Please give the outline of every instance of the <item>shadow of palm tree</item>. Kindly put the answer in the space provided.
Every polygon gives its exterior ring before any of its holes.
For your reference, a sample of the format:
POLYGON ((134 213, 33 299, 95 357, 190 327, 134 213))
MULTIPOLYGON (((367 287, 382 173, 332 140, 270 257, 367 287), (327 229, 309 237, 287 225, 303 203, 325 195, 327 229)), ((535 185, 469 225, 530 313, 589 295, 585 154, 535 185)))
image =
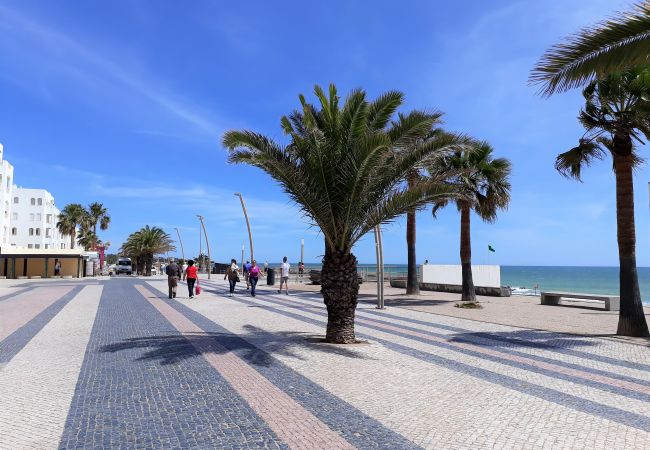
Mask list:
POLYGON ((314 336, 308 334, 288 331, 272 333, 247 324, 244 328, 250 333, 242 335, 236 335, 229 333, 217 333, 211 332, 161 335, 145 337, 129 338, 115 343, 102 346, 99 352, 112 353, 140 349, 144 351, 134 360, 139 361, 157 360, 163 365, 174 365, 184 360, 207 354, 220 354, 233 353, 252 365, 269 367, 277 360, 271 355, 276 354, 304 360, 298 349, 302 347, 313 351, 338 355, 351 358, 366 358, 356 351, 329 344, 314 343, 314 336), (259 348, 255 344, 264 344, 265 351, 259 348))
POLYGON ((514 330, 516 331, 496 332, 477 332, 459 333, 454 335, 449 341, 469 343, 474 345, 488 347, 517 347, 540 348, 553 349, 562 348, 588 347, 597 345, 597 342, 581 338, 577 336, 573 335, 533 330, 514 330))

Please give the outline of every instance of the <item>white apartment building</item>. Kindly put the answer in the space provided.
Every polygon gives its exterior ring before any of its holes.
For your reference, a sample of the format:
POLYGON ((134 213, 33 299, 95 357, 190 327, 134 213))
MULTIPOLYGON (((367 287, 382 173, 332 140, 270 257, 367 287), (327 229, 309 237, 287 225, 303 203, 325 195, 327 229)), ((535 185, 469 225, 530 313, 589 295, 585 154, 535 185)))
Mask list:
POLYGON ((53 195, 46 190, 24 188, 14 186, 11 200, 9 242, 10 246, 33 249, 64 249, 68 247, 66 241, 57 230, 56 225, 60 212, 55 205, 53 195))
POLYGON ((0 246, 5 246, 9 244, 12 203, 13 187, 13 180, 14 168, 8 161, 4 160, 3 151, 3 145, 0 143, 0 246))

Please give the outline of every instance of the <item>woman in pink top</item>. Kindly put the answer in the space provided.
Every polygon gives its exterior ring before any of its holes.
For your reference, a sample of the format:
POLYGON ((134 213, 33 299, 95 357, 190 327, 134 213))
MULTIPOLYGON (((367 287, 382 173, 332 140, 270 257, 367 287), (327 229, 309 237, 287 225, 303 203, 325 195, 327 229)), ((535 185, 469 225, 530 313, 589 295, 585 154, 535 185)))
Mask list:
POLYGON ((255 289, 259 278, 260 270, 258 266, 257 265, 255 259, 254 261, 253 259, 251 268, 249 270, 249 279, 251 286, 251 296, 255 297, 256 293, 255 289))

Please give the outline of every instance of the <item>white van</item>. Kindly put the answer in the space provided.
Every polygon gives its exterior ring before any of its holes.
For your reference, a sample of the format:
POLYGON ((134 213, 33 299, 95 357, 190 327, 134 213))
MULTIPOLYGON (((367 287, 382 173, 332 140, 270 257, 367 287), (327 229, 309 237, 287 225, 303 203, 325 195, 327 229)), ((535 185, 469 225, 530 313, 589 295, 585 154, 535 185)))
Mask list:
POLYGON ((131 259, 127 257, 122 257, 124 258, 119 258, 115 267, 115 274, 118 275, 121 273, 126 273, 127 275, 131 275, 132 273, 132 264, 131 259))

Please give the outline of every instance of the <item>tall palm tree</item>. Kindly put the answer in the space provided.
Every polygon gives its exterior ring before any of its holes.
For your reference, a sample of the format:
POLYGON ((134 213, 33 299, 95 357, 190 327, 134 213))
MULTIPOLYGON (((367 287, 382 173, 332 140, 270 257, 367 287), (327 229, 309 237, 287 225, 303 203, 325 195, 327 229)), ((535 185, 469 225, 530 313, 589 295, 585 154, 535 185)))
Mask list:
POLYGON ((643 1, 636 4, 631 11, 618 13, 608 20, 595 25, 584 28, 577 33, 566 38, 564 42, 555 45, 544 54, 531 72, 530 83, 540 85, 542 95, 549 96, 556 92, 564 91, 587 84, 590 80, 623 70, 636 65, 647 64, 650 57, 650 2, 643 1))
POLYGON ((147 276, 151 276, 151 271, 155 255, 163 254, 169 251, 175 251, 175 247, 170 236, 160 228, 156 227, 149 227, 148 225, 137 231, 131 234, 127 239, 120 250, 120 254, 126 255, 132 258, 136 259, 136 264, 139 273, 143 273, 147 276))
MULTIPOLYGON (((101 230, 107 230, 111 219, 108 213, 107 208, 104 207, 102 203, 94 202, 88 206, 87 212, 88 222, 89 227, 91 228, 95 238, 97 238, 97 225, 99 224, 101 230)), ((97 239, 92 246, 93 250, 97 248, 97 239)))
MULTIPOLYGON (((448 157, 437 159, 430 167, 430 173, 434 176, 442 176, 446 173, 457 173, 447 180, 453 184, 463 193, 462 197, 454 200, 461 216, 460 243, 460 256, 462 268, 462 301, 476 301, 475 290, 473 282, 471 263, 471 232, 470 219, 472 210, 485 222, 495 222, 498 210, 507 208, 510 200, 510 191, 511 187, 509 179, 511 171, 510 161, 504 158, 493 158, 493 149, 487 142, 476 142, 472 148, 459 149, 448 157)), ((448 204, 447 199, 435 203, 433 209, 434 217, 438 210, 448 204)))
POLYGON ((352 251, 354 244, 375 226, 389 221, 413 208, 421 207, 451 192, 450 188, 435 180, 420 184, 412 190, 406 190, 402 183, 411 168, 439 150, 440 143, 424 143, 403 152, 394 152, 395 147, 404 147, 430 132, 434 119, 431 115, 419 114, 397 123, 391 123, 391 118, 403 101, 403 94, 393 91, 384 94, 374 101, 367 101, 365 92, 359 89, 352 91, 340 107, 336 87, 331 83, 328 94, 319 86, 313 88, 319 105, 311 104, 300 94, 301 109, 281 119, 282 128, 290 142, 284 146, 263 135, 250 131, 228 131, 223 138, 223 144, 230 152, 229 162, 246 163, 260 168, 276 180, 324 236, 325 246, 321 279, 321 288, 328 313, 326 341, 334 343, 351 343, 355 341, 354 320, 358 294, 357 260, 352 251))
POLYGON ((77 226, 81 225, 85 220, 86 212, 83 206, 77 203, 73 203, 65 206, 59 215, 57 225, 56 223, 57 228, 61 234, 70 236, 70 248, 74 249, 77 238, 76 239, 77 226))
MULTIPOLYGON (((441 143, 441 145, 436 145, 440 150, 439 154, 445 154, 444 149, 450 151, 461 146, 468 141, 462 136, 449 134, 439 127, 442 123, 442 112, 434 112, 429 114, 432 121, 432 127, 428 133, 417 139, 407 143, 404 148, 395 148, 399 152, 405 150, 410 151, 414 148, 426 142, 441 143)), ((419 294, 419 288, 416 253, 416 208, 412 208, 407 212, 406 217, 407 265, 407 273, 406 294, 413 295, 419 294)), ((406 175, 406 181, 408 189, 413 189, 423 180, 422 176, 423 164, 419 164, 410 169, 406 175)), ((394 125, 398 125, 402 122, 414 119, 414 115, 423 114, 418 111, 414 111, 407 115, 402 114, 398 114, 398 120, 394 125)))
POLYGON ((629 336, 648 336, 649 332, 640 296, 636 263, 636 244, 634 214, 633 179, 633 169, 642 162, 635 147, 635 142, 642 143, 641 138, 650 139, 650 69, 646 67, 637 67, 593 81, 582 92, 587 103, 578 116, 579 120, 586 130, 577 147, 559 155, 556 160, 555 168, 563 175, 580 180, 582 168, 591 164, 594 160, 603 159, 609 152, 613 159, 613 166, 616 184, 617 233, 620 269, 620 308, 617 334, 629 336))

